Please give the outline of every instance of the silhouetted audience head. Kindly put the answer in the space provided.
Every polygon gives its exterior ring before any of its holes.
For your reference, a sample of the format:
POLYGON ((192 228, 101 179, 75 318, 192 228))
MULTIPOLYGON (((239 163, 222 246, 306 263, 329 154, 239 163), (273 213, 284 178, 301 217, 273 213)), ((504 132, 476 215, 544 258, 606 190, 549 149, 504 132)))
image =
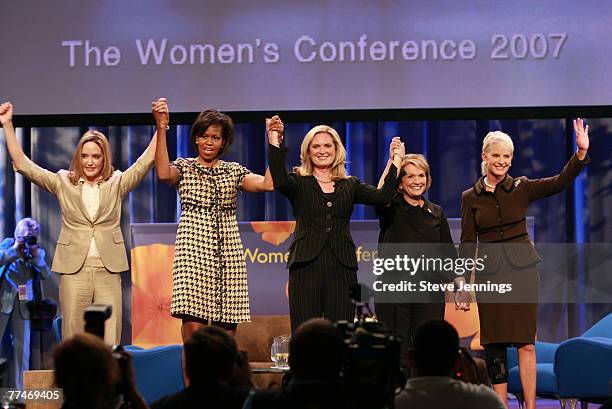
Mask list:
POLYGON ((239 357, 237 346, 233 338, 223 329, 213 326, 206 326, 192 334, 192 336, 184 343, 185 365, 185 371, 191 385, 199 385, 222 382, 230 382, 239 357))
POLYGON ((459 350, 460 346, 458 333, 452 325, 443 320, 430 320, 419 325, 415 331, 414 337, 413 348, 410 354, 411 363, 415 368, 418 376, 452 376, 454 368, 456 367, 460 354, 459 350))
POLYGON ((66 403, 64 407, 93 408, 114 408, 117 403, 117 396, 116 389, 121 376, 119 365, 113 357, 109 346, 99 338, 91 334, 81 333, 62 342, 54 351, 54 369, 55 385, 63 390, 64 399, 66 403))
POLYGON ((292 375, 297 379, 309 379, 313 380, 332 379, 338 379, 342 368, 344 353, 344 341, 340 333, 331 321, 320 318, 315 318, 305 322, 297 328, 291 339, 289 361, 292 375))

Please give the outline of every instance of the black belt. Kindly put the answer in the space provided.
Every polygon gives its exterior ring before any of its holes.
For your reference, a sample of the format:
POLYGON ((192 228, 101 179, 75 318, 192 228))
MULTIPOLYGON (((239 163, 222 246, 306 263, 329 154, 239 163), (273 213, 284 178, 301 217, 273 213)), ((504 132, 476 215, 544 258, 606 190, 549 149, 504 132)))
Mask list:
POLYGON ((497 230, 501 228, 505 228, 513 226, 523 222, 527 219, 525 217, 521 219, 516 221, 515 221, 488 227, 478 228, 477 229, 477 234, 487 233, 488 232, 497 230))
POLYGON ((221 206, 216 204, 208 205, 203 205, 191 203, 182 203, 181 206, 182 211, 214 211, 231 212, 236 210, 238 208, 234 205, 229 205, 221 206))
POLYGON ((517 235, 506 238, 501 239, 492 241, 482 242, 483 244, 487 243, 499 243, 508 242, 512 240, 526 236, 528 236, 528 233, 524 233, 517 235))

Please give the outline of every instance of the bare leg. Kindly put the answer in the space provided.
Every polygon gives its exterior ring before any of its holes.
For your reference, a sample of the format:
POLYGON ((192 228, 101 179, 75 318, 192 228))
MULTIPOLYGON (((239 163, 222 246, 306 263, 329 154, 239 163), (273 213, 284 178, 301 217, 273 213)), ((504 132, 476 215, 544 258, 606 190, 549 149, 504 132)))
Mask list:
POLYGON ((504 404, 505 407, 508 408, 508 395, 507 391, 508 385, 507 383, 501 383, 499 384, 493 384, 493 388, 496 393, 500 399, 501 399, 504 404))
POLYGON ((181 326, 181 331, 183 342, 185 342, 190 338, 193 333, 200 329, 205 327, 205 324, 201 323, 202 322, 190 321, 183 321, 182 328, 181 326))
POLYGON ((521 382, 525 400, 525 409, 535 409, 536 391, 536 357, 535 346, 532 344, 524 344, 517 348, 518 352, 519 370, 521 382))
POLYGON ((231 337, 235 337, 236 330, 238 325, 237 323, 230 323, 219 321, 212 321, 211 325, 219 327, 227 331, 228 333, 231 337))

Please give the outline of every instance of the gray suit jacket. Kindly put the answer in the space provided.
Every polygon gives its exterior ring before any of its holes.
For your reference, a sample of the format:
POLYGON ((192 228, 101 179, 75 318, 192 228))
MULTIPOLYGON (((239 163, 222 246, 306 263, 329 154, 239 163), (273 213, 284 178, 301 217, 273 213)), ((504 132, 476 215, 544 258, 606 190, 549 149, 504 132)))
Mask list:
POLYGON ((32 283, 33 275, 32 267, 36 269, 40 272, 40 278, 45 279, 50 276, 50 271, 45 261, 45 250, 40 247, 37 257, 32 258, 29 262, 32 266, 27 266, 23 259, 21 259, 15 250, 11 248, 14 243, 14 239, 10 238, 6 238, 0 245, 0 273, 4 270, 5 266, 10 265, 0 284, 0 312, 7 314, 11 313, 15 304, 15 299, 18 294, 18 287, 25 284, 27 288, 27 300, 18 301, 18 305, 23 319, 29 319, 29 313, 26 306, 26 302, 33 299, 32 283))
POLYGON ((18 171, 35 184, 55 195, 58 199, 62 214, 62 228, 58 239, 51 270, 63 274, 75 274, 83 265, 88 253, 92 237, 95 238, 97 248, 105 268, 112 272, 119 273, 129 269, 124 240, 120 226, 122 205, 122 200, 131 190, 135 189, 154 164, 154 149, 148 148, 126 172, 115 171, 108 180, 99 182, 100 196, 100 205, 96 216, 92 220, 86 209, 81 196, 82 184, 71 184, 68 170, 61 170, 56 173, 44 169, 27 159, 18 171))

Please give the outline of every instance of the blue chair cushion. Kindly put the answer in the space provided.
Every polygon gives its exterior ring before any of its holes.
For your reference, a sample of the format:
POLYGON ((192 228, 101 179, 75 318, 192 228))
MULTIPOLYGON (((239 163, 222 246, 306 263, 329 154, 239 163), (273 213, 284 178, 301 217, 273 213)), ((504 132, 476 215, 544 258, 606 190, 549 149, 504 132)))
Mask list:
POLYGON ((125 345, 124 348, 127 351, 133 351, 137 350, 142 351, 140 350, 145 350, 145 348, 135 345, 125 345))
POLYGON ((172 394, 181 391, 184 387, 182 368, 182 345, 168 345, 142 350, 131 349, 129 352, 132 357, 132 363, 138 389, 145 400, 150 405, 154 401, 164 396, 172 394))
MULTIPOLYGON (((540 363, 536 365, 536 389, 538 396, 555 395, 557 394, 557 378, 554 372, 554 364, 550 363, 540 363)), ((519 368, 516 366, 509 370, 508 388, 509 393, 522 392, 522 387, 520 381, 519 368)))

